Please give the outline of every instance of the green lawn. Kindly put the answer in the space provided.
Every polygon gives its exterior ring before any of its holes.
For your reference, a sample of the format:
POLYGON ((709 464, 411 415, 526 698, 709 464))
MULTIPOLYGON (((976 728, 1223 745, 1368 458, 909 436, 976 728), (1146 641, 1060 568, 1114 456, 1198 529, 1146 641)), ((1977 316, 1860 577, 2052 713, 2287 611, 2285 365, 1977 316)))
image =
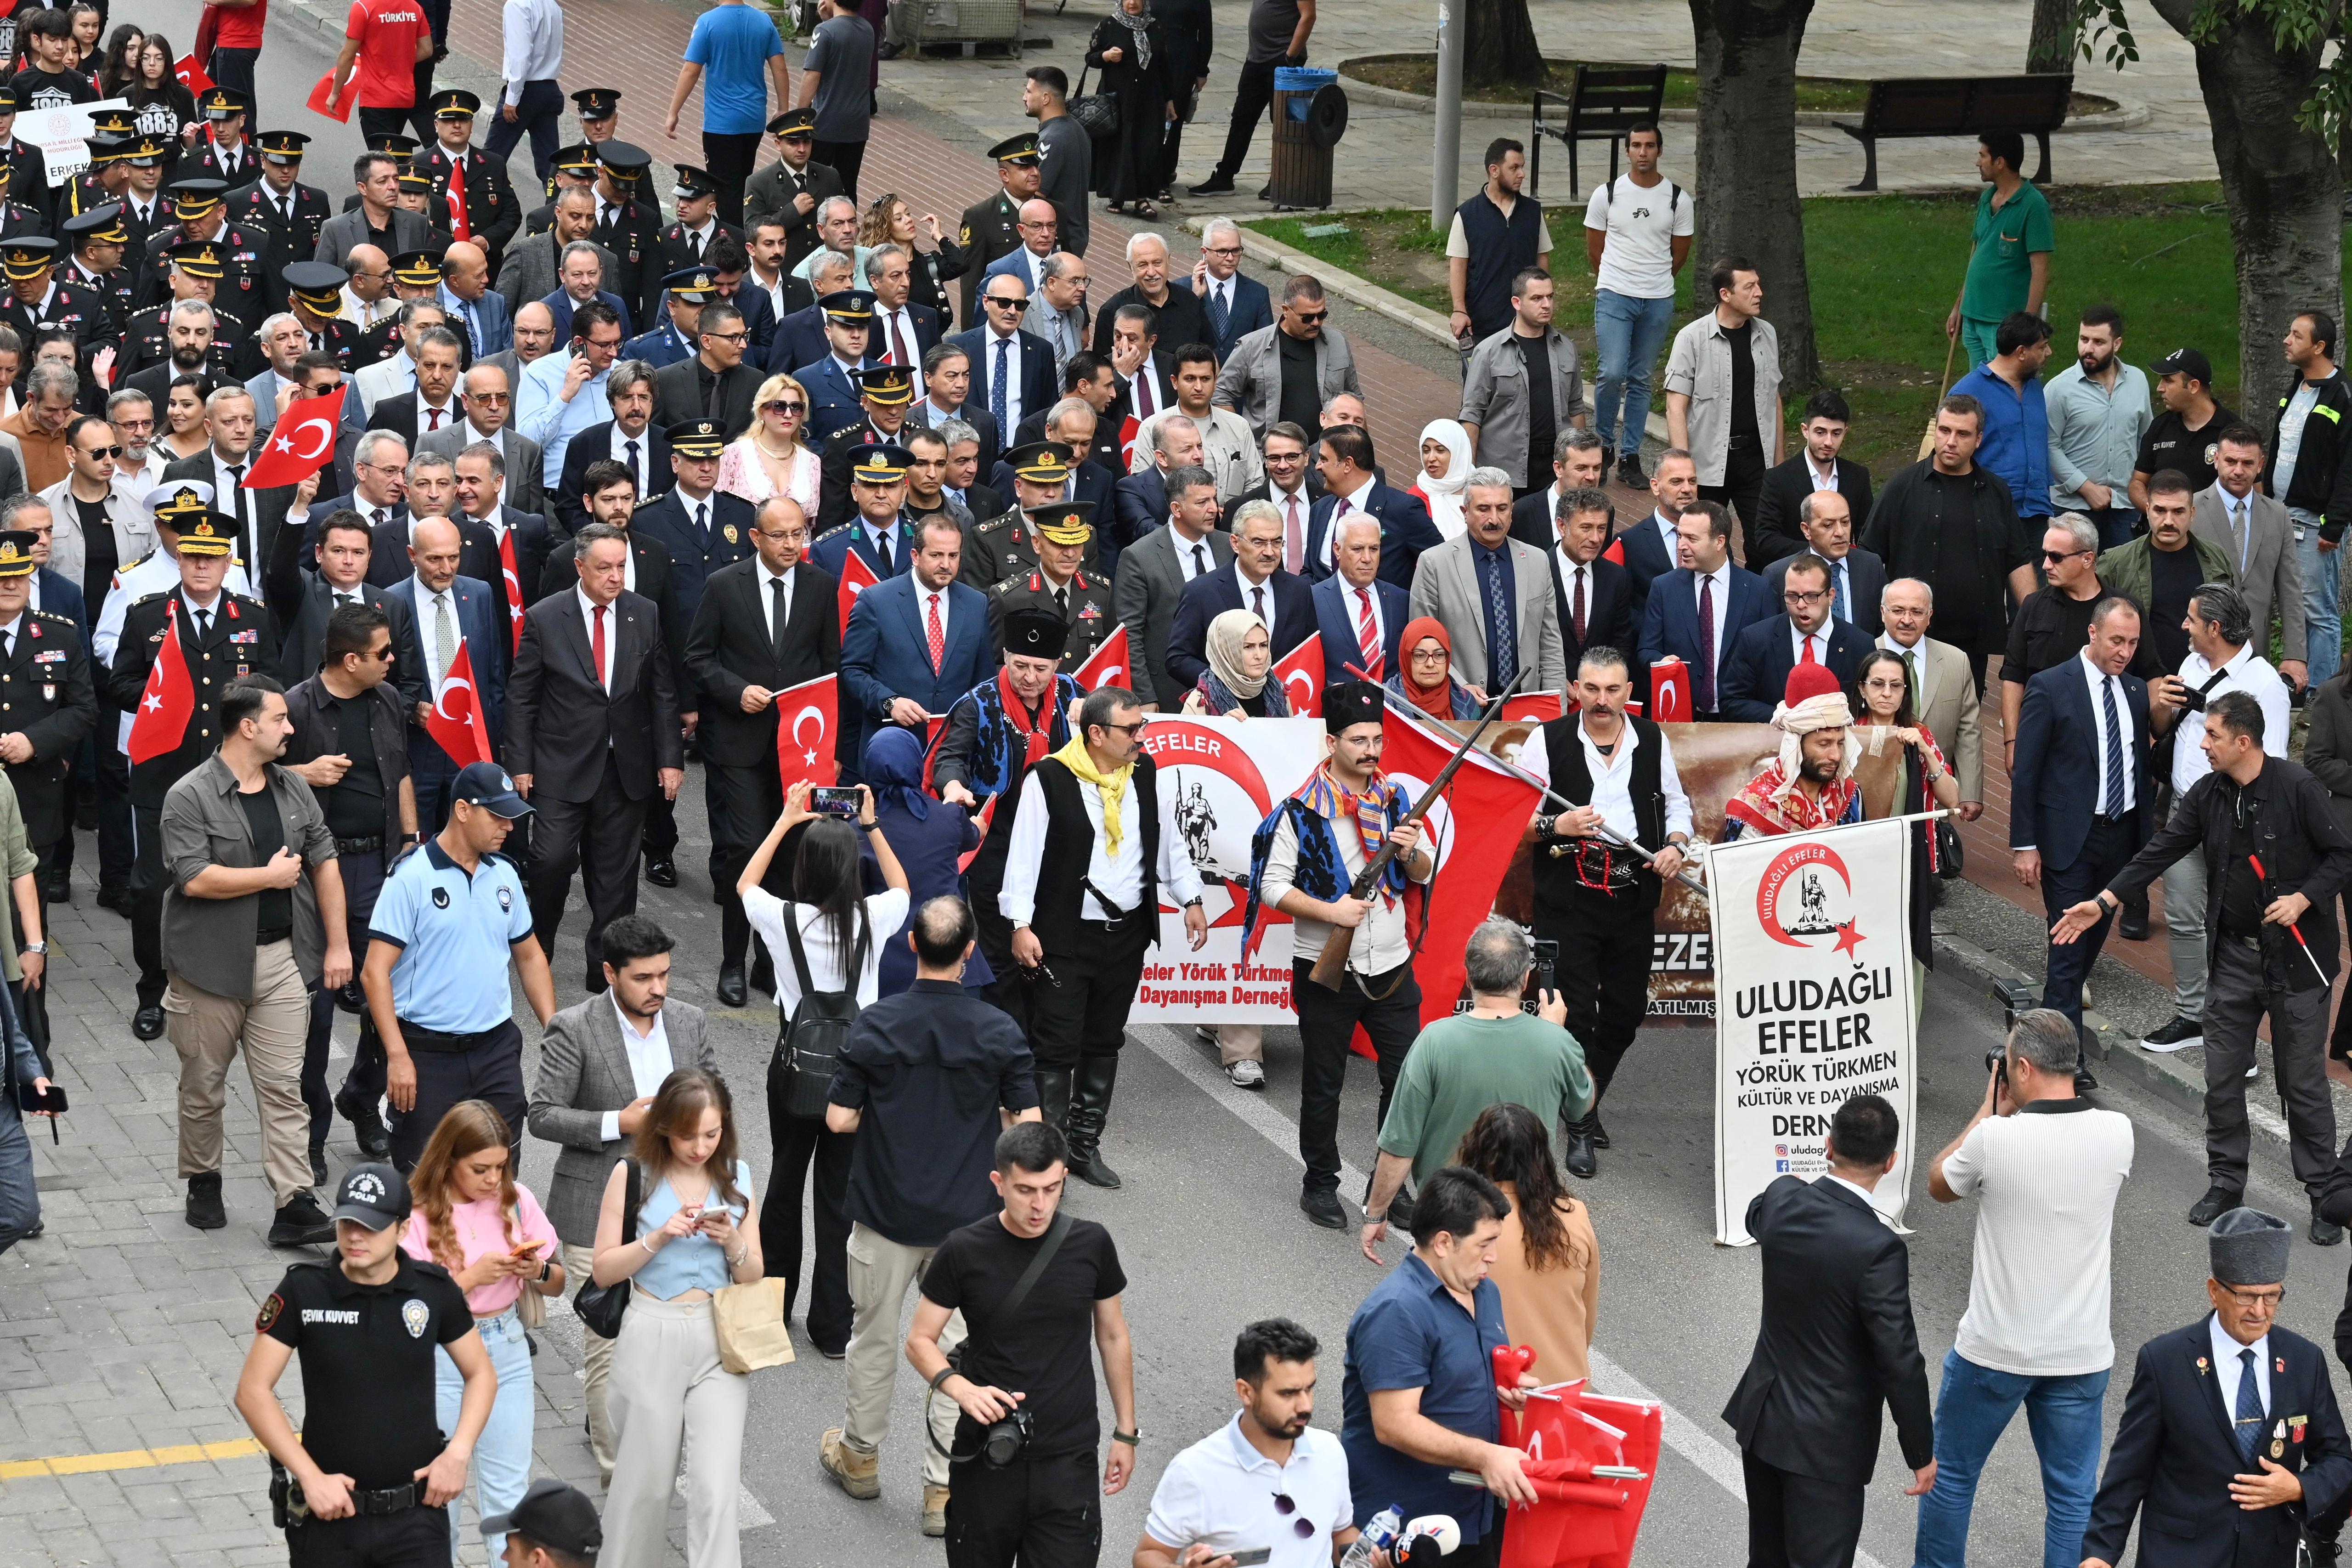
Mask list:
MULTIPOLYGON (((1883 476, 1910 459, 1935 398, 1947 349, 1942 328, 1965 266, 1972 203, 1958 195, 1816 199, 1806 204, 1808 268, 1825 380, 1844 390, 1857 415, 1848 450, 1883 476)), ((2177 346, 2197 346, 2212 360, 2221 399, 2235 407, 2239 345, 2231 248, 2216 184, 2060 188, 2051 194, 2059 247, 2053 258, 2049 315, 2061 328, 2057 369, 2071 352, 2074 313, 2092 302, 2112 302, 2126 318, 2126 359, 2144 367, 2177 346)), ((1400 210, 1329 218, 1285 219, 1252 225, 1268 237, 1390 286, 1433 310, 1447 310, 1439 236, 1428 232, 1426 213, 1400 210), (1298 230, 1326 221, 1347 223, 1351 233, 1337 239, 1307 239, 1298 230)), ((1582 261, 1580 222, 1554 215, 1552 233, 1575 261, 1559 268, 1562 325, 1590 351, 1591 272, 1582 261)), ((1681 319, 1691 315, 1690 275, 1704 259, 1696 258, 1682 280, 1681 319)), ((1771 317, 1774 280, 1768 277, 1766 314, 1771 317)))

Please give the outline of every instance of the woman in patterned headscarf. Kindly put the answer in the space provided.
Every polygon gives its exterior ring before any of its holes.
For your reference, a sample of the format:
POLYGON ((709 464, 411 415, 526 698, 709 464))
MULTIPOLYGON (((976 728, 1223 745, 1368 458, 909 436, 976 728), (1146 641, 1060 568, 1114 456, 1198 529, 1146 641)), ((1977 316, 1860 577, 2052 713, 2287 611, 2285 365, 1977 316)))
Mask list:
POLYGON ((1111 212, 1125 213, 1131 203, 1136 216, 1150 221, 1160 215, 1150 196, 1161 185, 1161 161, 1167 124, 1177 118, 1163 27, 1151 14, 1148 0, 1120 0, 1120 5, 1096 27, 1085 58, 1087 65, 1099 70, 1101 90, 1118 101, 1119 123, 1116 135, 1098 142, 1093 163, 1096 194, 1108 197, 1111 212))

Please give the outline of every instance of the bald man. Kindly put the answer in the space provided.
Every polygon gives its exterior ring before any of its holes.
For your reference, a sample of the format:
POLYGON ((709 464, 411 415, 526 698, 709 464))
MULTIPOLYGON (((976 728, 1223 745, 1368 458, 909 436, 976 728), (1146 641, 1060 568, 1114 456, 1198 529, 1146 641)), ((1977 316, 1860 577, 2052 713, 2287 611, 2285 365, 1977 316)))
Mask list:
POLYGON ((524 369, 555 347, 555 323, 551 310, 535 299, 513 313, 510 329, 511 343, 507 350, 484 356, 477 363, 496 366, 506 373, 511 388, 520 388, 524 369))
POLYGON ((393 294, 389 258, 385 251, 371 243, 352 246, 341 263, 351 275, 343 289, 341 316, 363 334, 397 312, 400 302, 393 294))
POLYGON ((1016 225, 1022 240, 1021 247, 988 266, 982 283, 984 291, 986 279, 1008 273, 1022 279, 1033 299, 1043 290, 1042 262, 1058 247, 1059 219, 1054 204, 1040 197, 1023 202, 1016 225))
POLYGON ((512 326, 506 300, 491 288, 492 268, 483 246, 462 239, 451 244, 443 255, 443 279, 437 294, 453 327, 467 342, 468 362, 505 350, 512 345, 512 326))

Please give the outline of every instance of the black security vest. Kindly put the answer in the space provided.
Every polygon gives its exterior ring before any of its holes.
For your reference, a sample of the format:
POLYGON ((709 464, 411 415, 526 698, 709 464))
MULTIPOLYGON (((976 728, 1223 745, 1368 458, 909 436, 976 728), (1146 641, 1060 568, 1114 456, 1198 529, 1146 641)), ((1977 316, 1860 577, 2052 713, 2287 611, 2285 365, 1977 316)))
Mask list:
POLYGON ((1507 219, 1483 188, 1458 207, 1469 255, 1464 299, 1476 337, 1482 340, 1512 324, 1511 281, 1524 267, 1540 264, 1539 247, 1544 217, 1538 203, 1522 193, 1507 219))

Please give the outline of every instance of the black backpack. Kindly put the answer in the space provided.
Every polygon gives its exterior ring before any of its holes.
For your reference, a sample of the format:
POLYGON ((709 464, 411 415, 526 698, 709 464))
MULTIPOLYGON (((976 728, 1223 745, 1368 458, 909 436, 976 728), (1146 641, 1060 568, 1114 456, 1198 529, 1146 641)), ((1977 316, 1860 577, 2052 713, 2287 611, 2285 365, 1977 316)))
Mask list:
POLYGON ((837 1061, 859 1012, 857 994, 870 938, 863 900, 856 907, 855 947, 845 970, 849 984, 842 991, 820 992, 814 989, 803 947, 797 906, 786 904, 784 925, 800 997, 790 1018, 782 1027, 771 1069, 772 1083, 779 1071, 782 1073, 785 1109, 792 1116, 818 1119, 824 1117, 837 1061))

